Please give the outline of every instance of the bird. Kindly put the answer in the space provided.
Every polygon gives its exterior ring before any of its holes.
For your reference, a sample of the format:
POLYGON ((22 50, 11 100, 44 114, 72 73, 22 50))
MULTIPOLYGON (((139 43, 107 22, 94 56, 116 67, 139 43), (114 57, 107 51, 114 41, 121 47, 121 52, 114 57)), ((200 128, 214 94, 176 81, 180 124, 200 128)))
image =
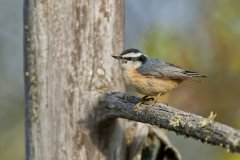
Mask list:
MULTIPOLYGON (((112 57, 116 59, 120 62, 120 66, 123 74, 124 79, 128 85, 132 86, 137 92, 143 95, 142 100, 146 101, 147 100, 153 100, 153 102, 147 107, 148 109, 155 104, 158 98, 163 95, 175 88, 182 82, 186 80, 197 80, 196 78, 203 77, 201 78, 207 77, 207 75, 198 73, 193 71, 189 71, 170 63, 157 59, 149 57, 141 51, 137 49, 132 48, 124 50, 120 55, 112 55, 112 57)), ((135 105, 136 111, 142 103, 141 101, 135 105)))

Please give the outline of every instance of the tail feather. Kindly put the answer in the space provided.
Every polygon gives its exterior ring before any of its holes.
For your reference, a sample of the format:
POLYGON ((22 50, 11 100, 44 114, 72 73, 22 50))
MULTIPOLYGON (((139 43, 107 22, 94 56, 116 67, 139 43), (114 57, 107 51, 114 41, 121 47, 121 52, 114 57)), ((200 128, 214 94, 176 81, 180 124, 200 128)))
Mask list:
POLYGON ((190 71, 185 71, 185 74, 191 77, 200 77, 204 78, 208 76, 205 74, 200 74, 196 72, 190 71))

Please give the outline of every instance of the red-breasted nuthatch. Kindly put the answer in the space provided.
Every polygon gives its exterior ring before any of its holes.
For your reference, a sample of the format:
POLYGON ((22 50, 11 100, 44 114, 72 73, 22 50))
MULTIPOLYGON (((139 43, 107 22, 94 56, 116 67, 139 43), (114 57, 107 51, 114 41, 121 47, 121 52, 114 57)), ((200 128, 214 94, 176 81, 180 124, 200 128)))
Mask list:
MULTIPOLYGON (((112 55, 112 57, 120 61, 121 69, 122 69, 124 78, 127 83, 128 84, 136 89, 136 91, 144 95, 143 99, 147 99, 150 95, 155 97, 153 102, 148 108, 155 104, 159 96, 163 95, 174 88, 179 84, 184 81, 190 79, 194 79, 197 77, 206 77, 206 75, 191 71, 187 71, 177 66, 157 59, 151 58, 147 56, 137 49, 127 49, 120 54, 120 56, 112 55)), ((136 105, 136 109, 142 104, 140 103, 136 105)))

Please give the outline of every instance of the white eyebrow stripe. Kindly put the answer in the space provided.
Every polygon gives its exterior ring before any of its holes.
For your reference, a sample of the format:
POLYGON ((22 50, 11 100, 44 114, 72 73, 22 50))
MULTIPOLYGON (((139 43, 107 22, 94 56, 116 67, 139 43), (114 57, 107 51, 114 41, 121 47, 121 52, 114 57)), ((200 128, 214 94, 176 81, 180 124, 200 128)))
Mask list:
POLYGON ((123 58, 128 57, 139 57, 144 54, 141 53, 139 52, 137 53, 135 53, 131 52, 133 53, 129 53, 122 56, 123 58))

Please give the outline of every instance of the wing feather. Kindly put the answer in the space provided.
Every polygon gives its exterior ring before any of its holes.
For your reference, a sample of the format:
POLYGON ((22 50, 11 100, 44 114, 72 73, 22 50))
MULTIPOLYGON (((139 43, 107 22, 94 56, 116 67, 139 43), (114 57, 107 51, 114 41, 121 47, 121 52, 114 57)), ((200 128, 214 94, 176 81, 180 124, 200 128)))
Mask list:
POLYGON ((206 77, 206 75, 202 75, 196 72, 189 71, 185 71, 185 70, 175 65, 156 59, 151 59, 149 58, 143 65, 138 68, 137 69, 138 72, 143 75, 148 76, 153 76, 158 78, 171 79, 180 80, 184 80, 189 78, 198 77, 206 77))

